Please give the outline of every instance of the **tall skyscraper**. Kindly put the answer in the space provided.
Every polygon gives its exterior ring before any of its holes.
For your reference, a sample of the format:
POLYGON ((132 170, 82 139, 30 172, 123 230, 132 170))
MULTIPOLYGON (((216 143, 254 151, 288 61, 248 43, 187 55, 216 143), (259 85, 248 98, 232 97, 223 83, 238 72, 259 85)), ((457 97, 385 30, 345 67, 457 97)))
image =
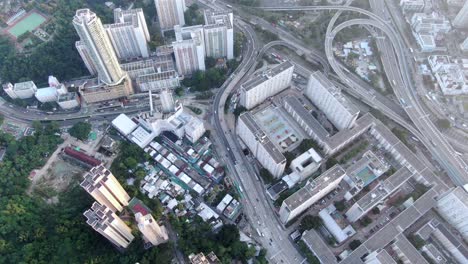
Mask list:
POLYGON ((206 10, 204 14, 205 23, 204 28, 204 36, 205 48, 206 56, 216 58, 226 57, 228 59, 234 59, 234 41, 233 18, 233 12, 216 11, 206 10))
POLYGON ((99 80, 108 85, 114 85, 122 82, 126 75, 121 69, 116 55, 110 40, 99 18, 95 13, 88 9, 80 9, 77 10, 73 20, 73 24, 87 52, 91 61, 95 65, 99 80))
POLYGON ((175 58, 177 69, 180 75, 187 75, 192 73, 197 70, 205 70, 205 54, 204 43, 203 26, 199 25, 197 26, 185 27, 175 26, 174 29, 176 37, 176 41, 172 43, 174 51, 175 58))
POLYGON ((86 47, 84 42, 80 41, 76 41, 75 44, 75 46, 79 53, 86 67, 91 75, 97 75, 97 71, 96 66, 93 61, 86 47))
POLYGON ((130 198, 126 191, 122 187, 113 174, 102 165, 97 166, 92 168, 89 172, 84 175, 84 181, 80 185, 97 201, 101 204, 109 208, 114 212, 123 210, 123 206, 128 205, 130 198))
POLYGON ((117 57, 122 60, 140 57, 149 57, 149 51, 147 43, 150 41, 150 37, 143 11, 141 8, 128 10, 123 10, 119 8, 114 10, 114 19, 115 23, 113 24, 103 25, 115 50, 117 57))
POLYGON ((91 208, 83 213, 87 220, 87 224, 93 227, 93 229, 102 235, 118 247, 122 249, 127 248, 134 238, 129 227, 110 209, 104 205, 94 202, 91 208))
POLYGON ((165 226, 159 226, 158 224, 150 213, 145 214, 144 216, 141 212, 137 212, 135 215, 136 220, 138 224, 138 227, 143 236, 145 240, 155 246, 165 242, 168 240, 168 235, 165 226))
POLYGON ((458 13, 453 21, 453 26, 456 28, 468 28, 468 1, 465 1, 462 8, 461 9, 458 13))
POLYGON ((156 9, 159 22, 161 30, 164 31, 173 29, 177 25, 181 26, 185 25, 184 13, 186 9, 185 0, 155 0, 156 9))

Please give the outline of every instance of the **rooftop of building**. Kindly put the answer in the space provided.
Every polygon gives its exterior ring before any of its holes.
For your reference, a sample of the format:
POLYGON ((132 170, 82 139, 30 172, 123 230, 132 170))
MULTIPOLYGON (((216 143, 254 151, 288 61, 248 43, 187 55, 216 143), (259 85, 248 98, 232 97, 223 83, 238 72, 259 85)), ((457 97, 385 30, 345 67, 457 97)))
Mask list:
POLYGON ((341 91, 341 89, 334 85, 322 72, 318 71, 316 71, 310 75, 310 79, 309 82, 313 81, 314 79, 319 83, 321 87, 327 90, 340 104, 341 105, 352 115, 359 113, 360 111, 355 105, 346 98, 344 96, 341 91))
POLYGON ((314 229, 304 231, 301 238, 309 249, 315 254, 320 261, 320 263, 324 263, 331 264, 337 263, 337 260, 335 256, 329 248, 327 244, 325 244, 323 240, 319 235, 314 229))
POLYGON ((78 94, 75 92, 69 92, 65 94, 63 94, 58 96, 58 100, 56 101, 61 102, 62 102, 74 100, 78 97, 78 94))
POLYGON ((270 69, 265 71, 251 79, 250 79, 241 85, 242 89, 246 91, 250 90, 256 87, 260 84, 272 78, 288 69, 289 69, 295 66, 289 61, 285 61, 277 65, 270 69))
POLYGON ((330 149, 334 149, 341 145, 345 142, 350 138, 354 137, 354 135, 362 133, 362 131, 370 128, 374 123, 376 118, 369 113, 367 113, 363 115, 363 116, 356 120, 355 125, 350 129, 344 129, 335 134, 327 139, 326 142, 330 149))
POLYGON ((126 115, 125 114, 121 114, 118 116, 113 120, 112 121, 112 125, 118 129, 116 130, 118 130, 126 136, 127 135, 134 131, 138 125, 131 119, 126 115))
POLYGON ((273 143, 262 129, 255 120, 250 112, 246 112, 242 114, 239 117, 251 132, 255 135, 257 139, 260 143, 275 161, 275 162, 279 163, 284 161, 285 159, 284 155, 280 152, 280 151, 273 143))
POLYGON ((356 203, 363 211, 367 211, 375 206, 383 199, 388 195, 394 191, 399 186, 403 183, 407 181, 413 174, 407 169, 405 167, 401 168, 383 182, 380 183, 360 199, 356 203))
POLYGON ((174 78, 178 77, 178 73, 174 70, 170 70, 170 71, 159 72, 153 73, 148 74, 139 76, 136 78, 136 82, 139 83, 149 82, 163 80, 174 78))
POLYGON ((85 9, 80 9, 76 10, 75 17, 74 15, 73 21, 78 24, 85 23, 89 22, 94 19, 98 19, 97 15, 89 9, 87 8, 83 8, 85 9))
POLYGON ((229 29, 233 27, 230 16, 232 16, 232 12, 227 11, 215 10, 205 10, 204 14, 205 24, 204 28, 216 27, 220 25, 225 26, 229 29))
POLYGON ((121 64, 121 68, 125 71, 133 71, 151 67, 155 69, 155 70, 159 68, 164 72, 165 71, 174 70, 174 64, 171 55, 160 55, 158 56, 152 56, 148 58, 140 59, 135 60, 124 63, 121 64))
POLYGON ((443 198, 448 196, 453 197, 453 196, 457 197, 457 200, 463 204, 465 208, 468 208, 468 191, 461 186, 457 186, 450 191, 444 194, 440 199, 444 199, 443 198))
POLYGON ((365 259, 368 260, 370 255, 372 258, 369 259, 374 259, 378 260, 380 264, 396 264, 396 262, 385 249, 380 249, 378 250, 373 252, 365 259))
POLYGON ((332 182, 344 176, 345 175, 345 171, 340 165, 336 165, 326 171, 316 178, 309 182, 303 187, 293 194, 286 199, 282 202, 287 206, 287 208, 291 211, 303 204, 306 201, 310 199, 320 192, 320 191, 326 187, 332 182))
POLYGON ((318 137, 324 141, 330 134, 328 132, 320 123, 304 106, 298 99, 296 96, 289 95, 284 98, 284 104, 290 106, 293 110, 314 132, 317 136, 318 137))
POLYGON ((33 81, 25 81, 27 82, 23 82, 15 83, 14 85, 14 89, 15 91, 26 90, 34 89, 36 86, 33 81))
POLYGON ((419 252, 403 234, 399 234, 396 238, 396 240, 392 246, 396 247, 408 260, 411 263, 417 263, 421 264, 428 263, 426 260, 419 252))

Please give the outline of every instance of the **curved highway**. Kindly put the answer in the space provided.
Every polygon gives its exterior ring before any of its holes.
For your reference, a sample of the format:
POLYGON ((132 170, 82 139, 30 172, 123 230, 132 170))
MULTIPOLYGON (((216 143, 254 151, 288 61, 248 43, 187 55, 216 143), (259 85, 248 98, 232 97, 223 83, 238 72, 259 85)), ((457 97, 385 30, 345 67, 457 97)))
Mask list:
MULTIPOLYGON (((445 169, 455 184, 460 185, 468 183, 468 168, 464 161, 457 156, 452 146, 448 143, 435 126, 424 111, 419 102, 412 83, 407 61, 406 50, 399 36, 394 29, 386 24, 386 20, 381 18, 373 13, 360 8, 349 6, 304 6, 302 7, 263 7, 260 9, 271 11, 297 11, 320 10, 327 10, 350 11, 357 12, 371 17, 374 20, 355 20, 351 23, 347 21, 340 25, 341 30, 347 26, 366 24, 377 28, 381 30, 386 34, 393 46, 396 56, 399 68, 393 69, 399 73, 400 78, 392 80, 395 93, 400 99, 402 105, 410 118, 421 133, 415 135, 424 143, 426 147, 445 169)), ((343 72, 336 64, 331 45, 334 37, 339 30, 335 30, 331 31, 327 30, 326 45, 326 49, 327 57, 333 69, 343 80, 347 84, 356 89, 358 85, 345 76, 343 72)), ((335 20, 329 25, 329 29, 333 27, 335 20)))

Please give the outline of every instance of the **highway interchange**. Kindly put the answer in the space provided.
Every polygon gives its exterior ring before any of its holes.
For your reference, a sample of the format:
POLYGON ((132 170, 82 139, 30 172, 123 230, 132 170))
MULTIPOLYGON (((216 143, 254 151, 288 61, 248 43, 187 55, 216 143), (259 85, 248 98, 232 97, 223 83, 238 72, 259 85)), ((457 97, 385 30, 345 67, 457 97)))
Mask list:
POLYGON ((355 19, 344 22, 332 30, 337 17, 332 18, 327 31, 325 45, 325 49, 328 61, 335 72, 347 86, 355 90, 364 95, 364 89, 353 80, 347 77, 342 68, 338 66, 334 57, 332 47, 333 39, 340 30, 353 25, 367 25, 375 27, 381 30, 392 44, 393 49, 385 49, 389 57, 395 56, 397 64, 393 64, 390 70, 386 68, 386 73, 390 77, 394 77, 392 80, 394 92, 400 100, 402 106, 419 132, 412 131, 421 141, 447 172, 455 184, 460 185, 468 183, 468 165, 458 156, 453 148, 446 140, 430 119, 428 114, 424 110, 418 99, 409 68, 410 62, 408 62, 408 52, 404 45, 400 35, 389 25, 387 20, 369 11, 360 8, 349 6, 303 6, 299 7, 262 7, 263 10, 274 11, 299 11, 326 10, 349 11, 356 12, 370 17, 372 19, 355 19))
MULTIPOLYGON (((455 152, 437 129, 419 104, 411 79, 406 59, 405 49, 401 42, 399 35, 388 25, 388 21, 366 10, 350 6, 311 6, 313 7, 261 8, 270 11, 279 11, 330 10, 359 12, 370 17, 372 19, 355 19, 347 21, 334 28, 334 24, 341 13, 339 12, 333 17, 327 29, 325 48, 327 59, 333 70, 345 85, 351 88, 351 93, 357 93, 361 99, 374 101, 368 103, 383 112, 388 116, 408 129, 421 140, 446 170, 454 183, 460 185, 468 182, 467 168, 465 163, 456 156, 455 152), (405 111, 416 126, 411 125, 408 121, 379 101, 369 96, 369 91, 358 82, 343 71, 343 67, 335 60, 332 48, 333 39, 340 30, 353 25, 368 25, 379 29, 384 32, 391 42, 394 48, 387 49, 383 56, 387 59, 394 59, 396 63, 391 67, 385 67, 386 72, 393 83, 393 88, 405 111)), ((213 107, 215 115, 215 129, 222 139, 224 150, 227 154, 227 161, 228 166, 245 190, 246 198, 244 202, 247 216, 251 217, 250 221, 254 228, 266 226, 272 235, 270 242, 262 243, 269 251, 269 256, 274 263, 280 262, 297 263, 297 253, 294 249, 290 249, 291 243, 282 243, 279 253, 274 245, 282 242, 281 236, 275 238, 274 234, 284 233, 277 220, 275 215, 271 215, 270 206, 261 196, 259 200, 258 195, 265 196, 260 182, 256 181, 255 173, 250 164, 245 158, 239 148, 235 135, 229 129, 225 121, 224 108, 225 101, 241 78, 240 74, 251 71, 252 56, 248 56, 245 64, 241 65, 235 79, 225 86, 216 97, 213 107), (247 174, 251 177, 239 177, 247 174)), ((272 43, 260 51, 265 51, 268 47, 283 43, 272 43)), ((302 47, 296 43, 292 44, 288 41, 289 46, 302 47)), ((248 29, 248 25, 244 25, 244 29, 248 29)), ((347 4, 353 2, 348 0, 347 4)))

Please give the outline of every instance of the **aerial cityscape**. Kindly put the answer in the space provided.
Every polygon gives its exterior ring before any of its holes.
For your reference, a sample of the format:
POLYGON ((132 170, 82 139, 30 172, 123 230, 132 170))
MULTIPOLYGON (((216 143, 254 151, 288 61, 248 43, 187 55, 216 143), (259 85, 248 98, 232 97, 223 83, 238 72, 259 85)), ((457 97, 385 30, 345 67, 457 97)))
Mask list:
POLYGON ((0 131, 0 263, 132 263, 217 264, 225 263, 276 264, 393 264, 468 264, 468 0, 37 0, 0 0, 0 131))

